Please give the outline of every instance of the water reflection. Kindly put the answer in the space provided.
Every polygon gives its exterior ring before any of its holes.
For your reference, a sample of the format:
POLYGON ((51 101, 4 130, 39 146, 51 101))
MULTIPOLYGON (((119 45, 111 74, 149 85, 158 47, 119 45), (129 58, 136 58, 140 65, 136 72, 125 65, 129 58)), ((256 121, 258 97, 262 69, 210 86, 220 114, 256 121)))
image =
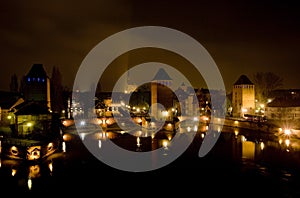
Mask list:
POLYGON ((155 150, 161 148, 164 150, 163 155, 168 155, 172 150, 173 138, 178 137, 192 138, 192 143, 179 159, 166 168, 161 169, 165 171, 169 168, 172 170, 193 170, 195 174, 201 173, 201 177, 205 178, 205 172, 202 170, 211 170, 206 167, 231 167, 232 171, 228 173, 228 169, 223 169, 215 174, 232 177, 230 174, 236 174, 235 177, 241 179, 240 175, 244 175, 245 179, 256 177, 268 180, 275 179, 279 185, 285 185, 285 191, 292 193, 300 193, 297 189, 292 186, 287 189, 287 185, 291 182, 299 182, 300 158, 300 139, 280 137, 274 134, 248 130, 235 127, 221 127, 217 125, 213 125, 209 126, 204 124, 195 127, 195 126, 187 124, 177 132, 171 131, 160 131, 155 133, 151 130, 147 131, 137 131, 134 133, 129 133, 125 131, 102 131, 76 136, 76 134, 67 133, 63 134, 62 153, 55 153, 42 161, 34 162, 36 161, 28 162, 19 160, 0 158, 0 167, 1 189, 10 188, 24 192, 33 192, 48 188, 54 188, 59 189, 67 184, 74 184, 74 178, 79 177, 88 178, 92 180, 96 177, 103 177, 103 172, 99 173, 98 167, 106 172, 116 172, 111 168, 104 165, 93 157, 80 141, 92 141, 98 149, 102 149, 103 144, 107 141, 111 141, 120 147, 135 152, 146 152, 155 150), (205 158, 198 158, 198 151, 204 138, 207 134, 208 127, 213 130, 212 135, 221 133, 217 143, 205 158))

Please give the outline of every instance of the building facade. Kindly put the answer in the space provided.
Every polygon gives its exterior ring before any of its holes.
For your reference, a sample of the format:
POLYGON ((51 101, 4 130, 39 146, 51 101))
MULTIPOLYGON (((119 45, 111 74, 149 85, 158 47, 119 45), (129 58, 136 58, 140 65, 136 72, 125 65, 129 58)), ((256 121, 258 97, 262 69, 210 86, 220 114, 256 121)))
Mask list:
POLYGON ((265 114, 268 120, 279 123, 284 123, 290 125, 290 126, 300 128, 300 90, 276 90, 272 96, 273 96, 273 100, 269 103, 268 103, 266 107, 265 114))

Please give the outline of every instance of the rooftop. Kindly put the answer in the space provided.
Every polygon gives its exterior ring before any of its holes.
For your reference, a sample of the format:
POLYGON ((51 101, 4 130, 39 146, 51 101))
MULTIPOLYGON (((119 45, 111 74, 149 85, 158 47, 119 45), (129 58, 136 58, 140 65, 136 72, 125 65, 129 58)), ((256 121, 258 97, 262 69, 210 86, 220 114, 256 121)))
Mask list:
POLYGON ((33 64, 27 75, 27 76, 34 77, 47 77, 46 71, 45 70, 43 66, 43 64, 33 64))
POLYGON ((241 75, 238 80, 233 84, 236 85, 253 85, 253 84, 249 78, 245 75, 241 75))

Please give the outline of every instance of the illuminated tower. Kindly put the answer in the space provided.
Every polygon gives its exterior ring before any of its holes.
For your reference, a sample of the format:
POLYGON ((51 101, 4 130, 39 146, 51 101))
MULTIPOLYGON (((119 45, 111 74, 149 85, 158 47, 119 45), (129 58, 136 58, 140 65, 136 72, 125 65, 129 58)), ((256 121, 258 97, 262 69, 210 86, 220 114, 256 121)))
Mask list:
POLYGON ((241 75, 238 80, 234 83, 233 87, 232 96, 232 102, 233 110, 232 112, 234 117, 243 117, 244 114, 253 114, 255 109, 255 88, 254 84, 250 81, 248 77, 244 75, 241 75))
POLYGON ((173 80, 170 77, 163 68, 160 68, 154 77, 151 83, 151 102, 152 110, 151 108, 152 113, 151 113, 154 118, 159 119, 161 115, 161 113, 157 104, 158 103, 162 104, 166 109, 173 106, 173 99, 172 94, 173 96, 172 90, 168 87, 172 87, 173 80))

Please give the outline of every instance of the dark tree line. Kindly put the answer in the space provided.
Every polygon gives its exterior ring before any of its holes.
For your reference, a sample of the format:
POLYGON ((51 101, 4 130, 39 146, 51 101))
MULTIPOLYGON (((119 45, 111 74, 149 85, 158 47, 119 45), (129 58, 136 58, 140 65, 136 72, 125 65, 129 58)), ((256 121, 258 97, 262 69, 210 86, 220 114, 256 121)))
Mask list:
POLYGON ((268 98, 271 92, 283 86, 283 78, 280 76, 272 72, 257 72, 253 74, 253 82, 255 86, 255 91, 256 99, 261 102, 267 102, 267 98, 268 98))
POLYGON ((19 87, 18 78, 16 74, 13 74, 11 77, 10 86, 9 84, 10 88, 10 91, 13 92, 18 92, 19 91, 19 87))

